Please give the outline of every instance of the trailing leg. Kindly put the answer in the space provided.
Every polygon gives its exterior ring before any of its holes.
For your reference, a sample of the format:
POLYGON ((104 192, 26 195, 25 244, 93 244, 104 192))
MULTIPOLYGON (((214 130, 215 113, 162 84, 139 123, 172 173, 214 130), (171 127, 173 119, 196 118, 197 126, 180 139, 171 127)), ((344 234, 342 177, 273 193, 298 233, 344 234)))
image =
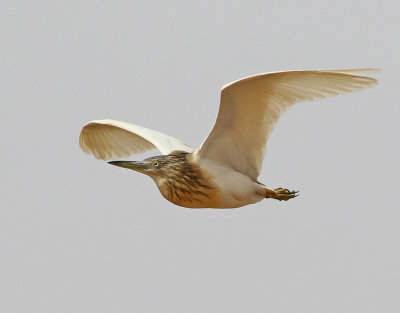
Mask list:
POLYGON ((279 188, 272 190, 265 188, 265 198, 272 198, 281 201, 283 200, 286 201, 290 199, 294 198, 298 196, 298 191, 291 191, 287 189, 279 188))

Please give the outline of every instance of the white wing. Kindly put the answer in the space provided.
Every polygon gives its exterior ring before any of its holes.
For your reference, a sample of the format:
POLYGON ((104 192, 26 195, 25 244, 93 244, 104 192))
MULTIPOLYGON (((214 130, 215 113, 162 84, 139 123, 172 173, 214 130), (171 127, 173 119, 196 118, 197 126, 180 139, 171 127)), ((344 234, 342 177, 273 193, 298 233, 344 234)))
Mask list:
POLYGON ((193 148, 184 143, 179 140, 159 132, 139 126, 115 120, 96 120, 90 122, 83 127, 81 131, 79 141, 81 149, 88 154, 92 154, 98 159, 107 160, 124 157, 156 148, 160 150, 162 154, 168 154, 173 151, 178 150, 192 152, 193 148))
POLYGON ((358 74, 369 74, 379 71, 374 69, 355 69, 353 70, 342 70, 330 71, 326 70, 306 71, 292 71, 261 74, 245 78, 224 86, 221 92, 220 108, 216 122, 212 130, 197 152, 197 157, 216 160, 256 180, 261 169, 266 142, 282 112, 283 112, 295 103, 307 100, 314 100, 362 89, 377 84, 376 80, 368 77, 356 76, 358 74))

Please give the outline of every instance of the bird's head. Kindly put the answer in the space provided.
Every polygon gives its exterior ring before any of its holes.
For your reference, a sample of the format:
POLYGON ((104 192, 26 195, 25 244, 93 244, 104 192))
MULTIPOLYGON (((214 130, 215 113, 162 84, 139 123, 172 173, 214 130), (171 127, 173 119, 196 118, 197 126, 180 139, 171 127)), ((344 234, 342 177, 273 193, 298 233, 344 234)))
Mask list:
POLYGON ((108 162, 109 164, 121 167, 130 169, 147 175, 151 177, 156 180, 160 178, 173 176, 178 175, 183 172, 187 169, 187 164, 186 155, 189 153, 183 152, 173 153, 169 155, 164 155, 151 157, 143 160, 144 161, 112 161, 108 162))
POLYGON ((197 201, 209 201, 216 193, 217 187, 211 177, 207 172, 194 162, 191 154, 183 151, 175 151, 167 155, 157 156, 148 158, 142 161, 115 161, 107 162, 113 165, 134 170, 147 175, 151 177, 155 182, 163 196, 168 200, 178 205, 193 207, 193 203, 197 201))

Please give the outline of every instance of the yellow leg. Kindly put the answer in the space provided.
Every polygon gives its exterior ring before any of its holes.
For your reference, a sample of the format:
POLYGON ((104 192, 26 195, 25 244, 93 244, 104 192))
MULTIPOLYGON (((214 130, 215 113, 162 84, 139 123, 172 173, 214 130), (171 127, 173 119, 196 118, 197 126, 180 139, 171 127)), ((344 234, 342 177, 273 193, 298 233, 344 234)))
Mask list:
POLYGON ((281 201, 283 200, 286 201, 290 199, 294 198, 298 196, 298 191, 291 191, 287 189, 279 188, 272 190, 265 188, 266 194, 265 198, 272 198, 281 201))

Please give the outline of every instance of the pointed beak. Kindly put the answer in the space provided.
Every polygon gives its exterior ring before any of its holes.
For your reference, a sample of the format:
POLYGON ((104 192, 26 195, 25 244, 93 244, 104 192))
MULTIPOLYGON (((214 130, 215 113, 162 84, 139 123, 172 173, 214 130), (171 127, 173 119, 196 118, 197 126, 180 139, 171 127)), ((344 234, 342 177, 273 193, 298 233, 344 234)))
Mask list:
POLYGON ((109 161, 111 162, 107 162, 112 165, 121 167, 126 168, 140 172, 142 172, 148 170, 149 168, 148 164, 138 161, 109 161))

